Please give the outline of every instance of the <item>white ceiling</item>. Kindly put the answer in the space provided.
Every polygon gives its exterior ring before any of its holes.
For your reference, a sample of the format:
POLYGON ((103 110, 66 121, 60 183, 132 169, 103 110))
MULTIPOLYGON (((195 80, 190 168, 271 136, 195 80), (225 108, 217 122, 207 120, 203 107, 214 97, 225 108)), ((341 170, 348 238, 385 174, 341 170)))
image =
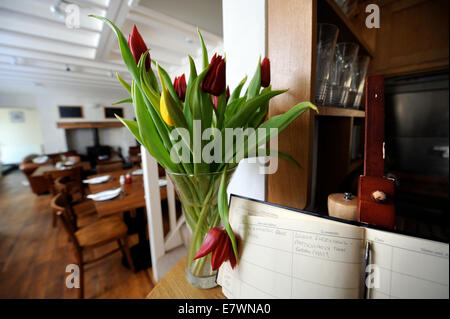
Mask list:
POLYGON ((115 35, 101 22, 86 15, 91 14, 105 16, 117 24, 126 36, 131 32, 132 26, 136 24, 149 48, 151 56, 171 73, 180 69, 187 61, 187 53, 195 58, 201 55, 195 25, 199 25, 209 49, 222 46, 222 29, 221 0, 61 0, 18 0, 10 1, 0 0, 0 82, 19 83, 38 86, 55 85, 98 87, 110 88, 121 87, 114 75, 118 71, 125 77, 129 76, 122 62, 115 35), (77 4, 80 9, 80 28, 72 29, 66 27, 64 13, 67 3, 77 4), (60 15, 53 13, 49 7, 59 4, 62 11, 60 15))

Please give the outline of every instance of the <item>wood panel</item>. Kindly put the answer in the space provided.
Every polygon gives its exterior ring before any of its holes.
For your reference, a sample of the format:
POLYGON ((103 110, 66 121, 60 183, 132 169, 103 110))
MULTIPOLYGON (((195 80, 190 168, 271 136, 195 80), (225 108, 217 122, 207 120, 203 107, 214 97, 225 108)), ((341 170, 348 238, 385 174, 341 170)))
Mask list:
POLYGON ((343 184, 348 173, 350 164, 350 158, 351 140, 353 124, 353 117, 340 117, 336 118, 328 117, 320 117, 318 124, 319 129, 318 144, 316 195, 316 206, 322 212, 326 212, 327 199, 329 194, 338 192, 351 191, 347 189, 342 189, 343 184))
POLYGON ((381 27, 378 31, 377 38, 377 47, 374 60, 371 67, 371 74, 378 73, 386 75, 399 75, 429 71, 448 68, 449 62, 449 16, 449 0, 404 0, 389 2, 381 7, 381 27))
POLYGON ((92 122, 84 121, 82 122, 57 122, 57 126, 58 128, 71 129, 94 128, 104 128, 119 127, 123 127, 123 125, 121 122, 117 121, 94 122, 92 122))
POLYGON ((318 0, 318 15, 317 19, 319 23, 331 23, 336 25, 339 29, 338 42, 354 42, 360 44, 360 54, 366 54, 370 56, 374 55, 376 36, 376 29, 368 29, 365 25, 365 17, 366 19, 365 7, 368 3, 366 2, 373 2, 373 0, 364 1, 358 5, 358 6, 350 16, 346 16, 334 0, 318 0))
MULTIPOLYGON (((77 289, 66 288, 65 281, 68 274, 65 269, 68 264, 76 263, 72 244, 69 240, 66 232, 59 223, 57 228, 53 228, 50 207, 51 195, 43 195, 37 196, 27 187, 21 183, 27 179, 22 173, 18 171, 0 178, 0 298, 77 298, 77 289)), ((85 275, 86 283, 86 298, 144 298, 154 286, 150 268, 134 273, 121 264, 122 255, 117 253, 90 266, 85 275)), ((87 258, 95 258, 114 248, 115 244, 88 253, 87 258)), ((132 235, 129 241, 131 246, 137 243, 138 239, 136 235, 132 235)), ((94 214, 92 218, 97 218, 94 214)))
MULTIPOLYGON (((271 101, 269 116, 271 117, 287 111, 294 105, 302 101, 311 101, 314 94, 314 74, 316 42, 316 10, 317 2, 313 0, 288 0, 282 1, 268 0, 268 55, 271 60, 272 85, 274 89, 291 88, 288 92, 276 97, 271 101)), ((302 166, 301 170, 288 161, 279 160, 277 173, 267 175, 267 201, 301 209, 305 208, 310 200, 311 184, 314 115, 312 111, 307 111, 289 126, 278 138, 278 146, 279 150, 292 155, 302 166)))

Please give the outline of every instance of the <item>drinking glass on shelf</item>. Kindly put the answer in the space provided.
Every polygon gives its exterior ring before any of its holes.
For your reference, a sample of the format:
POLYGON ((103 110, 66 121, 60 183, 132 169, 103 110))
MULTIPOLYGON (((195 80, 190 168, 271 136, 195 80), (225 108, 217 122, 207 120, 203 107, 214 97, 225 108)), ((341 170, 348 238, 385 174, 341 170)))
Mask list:
POLYGON ((352 83, 350 91, 353 98, 347 102, 346 106, 352 107, 357 109, 360 107, 362 95, 363 95, 364 89, 365 80, 370 60, 370 56, 358 56, 353 64, 352 79, 352 83))
POLYGON ((318 23, 317 42, 317 47, 316 70, 316 87, 315 102, 319 105, 323 105, 327 88, 327 84, 329 77, 330 69, 331 61, 332 63, 335 48, 339 31, 338 27, 332 24, 328 24, 318 23))
POLYGON ((336 4, 340 7, 343 12, 347 15, 351 14, 353 10, 357 7, 357 0, 334 0, 336 4))
POLYGON ((355 43, 337 43, 335 51, 334 58, 331 69, 329 83, 326 98, 326 105, 344 107, 348 98, 348 94, 352 79, 352 66, 358 53, 359 45, 355 43))

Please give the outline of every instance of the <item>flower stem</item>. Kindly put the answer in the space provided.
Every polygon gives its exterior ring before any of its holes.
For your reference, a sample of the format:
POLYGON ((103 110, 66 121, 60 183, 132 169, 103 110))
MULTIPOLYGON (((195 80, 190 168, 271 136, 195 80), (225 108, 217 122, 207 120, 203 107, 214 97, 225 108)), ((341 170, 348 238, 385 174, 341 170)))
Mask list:
MULTIPOLYGON (((202 232, 203 231, 201 231, 204 226, 203 224, 205 220, 211 204, 210 201, 211 196, 214 191, 214 187, 210 187, 208 192, 203 202, 203 206, 201 212, 200 210, 200 215, 194 230, 192 241, 188 252, 188 258, 189 268, 191 268, 193 261, 193 259, 197 250, 197 243, 198 241, 203 239, 204 238, 199 238, 202 232)), ((193 275, 197 275, 196 273, 193 275)), ((204 259, 206 258, 201 258, 204 259)))

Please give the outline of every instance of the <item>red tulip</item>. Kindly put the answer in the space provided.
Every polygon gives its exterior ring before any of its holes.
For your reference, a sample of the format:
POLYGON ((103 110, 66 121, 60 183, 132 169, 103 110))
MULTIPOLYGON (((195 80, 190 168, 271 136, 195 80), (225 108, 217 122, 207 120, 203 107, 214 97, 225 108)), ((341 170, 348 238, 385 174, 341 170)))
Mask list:
POLYGON ((201 83, 200 87, 203 92, 209 93, 215 96, 219 96, 224 92, 226 83, 225 64, 225 60, 219 55, 215 54, 211 60, 209 68, 204 78, 201 83))
POLYGON ((187 86, 186 83, 185 74, 181 75, 183 76, 175 77, 174 81, 174 85, 173 83, 176 92, 179 98, 184 102, 185 100, 186 90, 187 86))
MULTIPOLYGON (((213 96, 213 104, 215 108, 216 110, 218 106, 218 96, 213 96)), ((227 86, 226 93, 226 100, 227 102, 230 96, 230 93, 229 86, 227 86)))
MULTIPOLYGON (((148 50, 146 45, 142 37, 138 31, 135 25, 134 26, 132 32, 129 36, 128 40, 128 44, 130 48, 136 63, 138 63, 141 56, 143 54, 148 50)), ((148 54, 145 63, 147 72, 150 68, 150 54, 148 54)))
POLYGON ((261 86, 264 87, 268 87, 270 83, 270 60, 266 57, 265 57, 262 62, 261 65, 261 86))
POLYGON ((225 261, 229 260, 232 268, 236 267, 236 261, 231 241, 226 231, 223 227, 215 227, 210 230, 206 236, 204 241, 201 247, 193 259, 197 259, 203 257, 212 252, 211 263, 213 270, 217 270, 221 265, 225 261))

